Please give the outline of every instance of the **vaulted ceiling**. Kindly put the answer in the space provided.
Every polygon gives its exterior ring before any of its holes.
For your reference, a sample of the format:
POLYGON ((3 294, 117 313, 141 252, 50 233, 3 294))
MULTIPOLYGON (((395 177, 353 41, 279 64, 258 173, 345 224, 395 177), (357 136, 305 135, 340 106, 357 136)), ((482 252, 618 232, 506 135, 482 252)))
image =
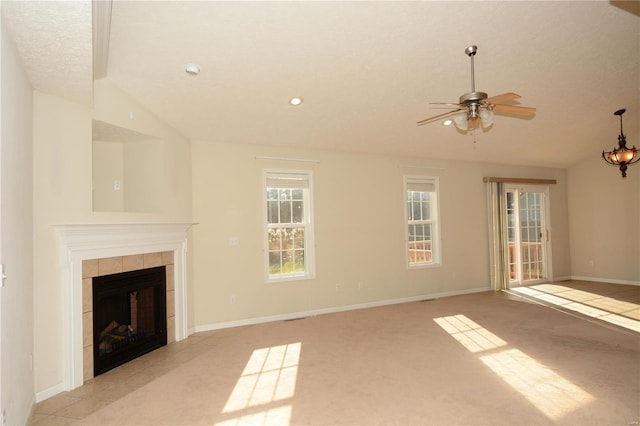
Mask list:
MULTIPOLYGON (((106 78, 188 138, 215 142, 244 143, 363 152, 440 159, 450 159, 565 168, 615 147, 620 122, 613 112, 625 107, 624 130, 630 145, 640 146, 640 22, 638 2, 588 1, 520 1, 310 2, 116 1, 112 4, 106 78), (455 102, 471 89, 470 60, 463 51, 471 44, 479 46, 475 61, 475 89, 493 95, 509 92, 521 94, 520 104, 538 108, 532 119, 496 115, 492 128, 465 133, 437 123, 416 127, 416 121, 447 110, 433 108, 430 102, 455 102), (198 76, 185 74, 185 65, 196 62, 202 70, 198 76), (296 108, 287 102, 294 95, 305 100, 296 108)), ((91 1, 2 1, 3 25, 16 43, 34 89, 90 105, 92 100, 93 58, 91 1)))

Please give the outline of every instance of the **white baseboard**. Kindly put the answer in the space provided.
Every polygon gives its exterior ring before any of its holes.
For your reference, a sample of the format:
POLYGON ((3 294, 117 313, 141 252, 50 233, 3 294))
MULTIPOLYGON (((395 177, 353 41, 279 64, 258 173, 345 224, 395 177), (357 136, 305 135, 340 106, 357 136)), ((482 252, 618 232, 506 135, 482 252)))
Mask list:
POLYGON ((640 286, 640 281, 621 280, 615 279, 609 279, 597 277, 570 276, 572 280, 578 280, 595 282, 599 282, 615 284, 632 285, 636 286, 640 286))
POLYGON ((62 383, 59 383, 59 384, 44 390, 36 393, 36 400, 35 398, 36 403, 43 401, 47 399, 60 393, 65 391, 65 389, 62 383))
POLYGON ((414 296, 402 298, 370 302, 359 304, 332 307, 307 311, 303 311, 262 317, 256 317, 231 321, 201 325, 193 327, 194 332, 202 332, 257 324, 277 321, 290 320, 306 317, 369 308, 404 303, 420 301, 427 299, 431 299, 490 291, 490 287, 478 288, 447 292, 414 296))

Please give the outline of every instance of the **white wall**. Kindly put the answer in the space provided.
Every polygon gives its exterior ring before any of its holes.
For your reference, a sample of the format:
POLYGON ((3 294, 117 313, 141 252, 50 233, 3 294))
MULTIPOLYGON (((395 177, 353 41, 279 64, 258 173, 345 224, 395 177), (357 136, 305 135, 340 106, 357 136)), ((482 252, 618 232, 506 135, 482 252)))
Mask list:
POLYGON ((64 326, 68 308, 64 305, 66 265, 60 252, 60 239, 52 225, 88 223, 144 223, 191 222, 191 158, 189 141, 173 130, 106 81, 97 81, 94 88, 94 109, 50 95, 34 92, 34 228, 35 232, 34 249, 35 363, 35 390, 38 395, 45 397, 62 391, 65 356, 65 350, 69 337, 64 326), (117 125, 158 139, 162 163, 155 166, 164 172, 157 182, 157 196, 162 202, 154 213, 92 212, 92 119, 117 125))
POLYGON ((570 276, 566 194, 566 174, 564 170, 514 167, 483 164, 436 161, 334 152, 328 152, 192 141, 194 221, 198 223, 193 229, 195 329, 213 328, 251 319, 270 317, 298 312, 336 309, 341 307, 436 294, 457 293, 489 288, 488 236, 484 176, 494 176, 557 179, 558 184, 550 187, 552 218, 554 276, 570 276), (310 280, 264 284, 262 187, 261 172, 263 168, 312 169, 314 174, 314 205, 317 278, 310 280), (443 267, 409 271, 406 267, 404 240, 405 232, 403 174, 440 176, 443 267), (320 164, 256 159, 256 156, 300 158, 319 160, 320 164), (398 166, 420 164, 436 167, 432 169, 406 169, 398 166), (239 245, 229 246, 229 237, 237 237, 239 245), (236 304, 229 304, 230 295, 236 295, 236 304), (336 292, 336 284, 341 284, 341 291, 336 292), (363 288, 357 289, 361 280, 363 288))
POLYGON ((604 163, 598 153, 594 153, 593 158, 570 168, 568 172, 571 266, 572 275, 577 278, 599 281, 607 281, 640 285, 640 165, 629 166, 626 178, 622 178, 619 170, 604 163))
POLYGON ((13 42, 3 29, 1 53, 1 99, 2 105, 0 151, 1 187, 0 191, 1 245, 2 262, 8 277, 2 290, 0 311, 1 337, 1 407, 6 413, 6 424, 26 424, 34 399, 34 375, 30 358, 34 351, 33 264, 32 260, 33 246, 33 212, 32 197, 33 193, 32 140, 32 91, 13 42))

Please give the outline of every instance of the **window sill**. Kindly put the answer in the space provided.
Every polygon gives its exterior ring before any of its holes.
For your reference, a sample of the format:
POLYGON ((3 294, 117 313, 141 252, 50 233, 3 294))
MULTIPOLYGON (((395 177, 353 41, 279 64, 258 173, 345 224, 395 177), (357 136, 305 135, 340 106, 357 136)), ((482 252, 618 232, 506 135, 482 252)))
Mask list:
POLYGON ((430 269, 435 268, 442 267, 442 263, 426 263, 424 264, 416 264, 408 265, 407 269, 411 270, 430 269))
POLYGON ((266 284, 296 281, 304 281, 308 280, 315 279, 315 274, 301 274, 299 275, 289 275, 281 277, 273 278, 267 278, 265 281, 266 284))

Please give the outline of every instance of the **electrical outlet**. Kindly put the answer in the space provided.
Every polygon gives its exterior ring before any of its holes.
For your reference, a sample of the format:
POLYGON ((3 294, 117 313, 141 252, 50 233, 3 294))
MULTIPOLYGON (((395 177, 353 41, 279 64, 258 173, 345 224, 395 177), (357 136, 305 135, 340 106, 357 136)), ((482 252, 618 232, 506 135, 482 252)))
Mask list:
POLYGON ((337 283, 336 286, 336 292, 340 292, 342 289, 342 285, 341 283, 337 283))
POLYGON ((233 294, 229 296, 229 304, 231 304, 231 305, 236 303, 236 296, 237 295, 233 294))
POLYGON ((235 237, 229 237, 229 246, 237 246, 239 243, 238 237, 233 236, 235 237))

